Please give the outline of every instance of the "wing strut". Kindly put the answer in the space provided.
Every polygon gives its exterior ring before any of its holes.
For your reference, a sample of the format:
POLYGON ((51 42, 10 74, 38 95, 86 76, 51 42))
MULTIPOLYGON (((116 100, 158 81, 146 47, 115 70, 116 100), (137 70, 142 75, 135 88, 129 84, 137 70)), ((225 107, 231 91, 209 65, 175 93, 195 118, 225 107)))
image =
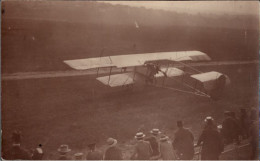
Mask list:
POLYGON ((112 67, 110 67, 109 77, 108 82, 109 85, 111 73, 112 71, 112 67))
POLYGON ((99 73, 99 68, 97 68, 97 78, 99 73))
POLYGON ((183 65, 185 69, 185 67, 187 67, 199 73, 203 73, 204 72, 200 71, 197 69, 186 64, 179 61, 176 63, 179 63, 183 65))
MULTIPOLYGON (((104 47, 103 47, 100 53, 100 61, 102 56, 103 55, 104 49, 104 47)), ((99 66, 97 69, 97 76, 98 78, 99 70, 99 66)))
POLYGON ((161 86, 153 85, 155 87, 168 89, 177 91, 185 93, 192 94, 204 97, 206 97, 210 98, 210 96, 203 93, 196 93, 189 91, 187 91, 183 90, 170 87, 161 86))
MULTIPOLYGON (((207 97, 211 97, 209 95, 199 90, 184 82, 182 84, 189 88, 193 89, 196 93, 196 94, 203 95, 207 97)), ((173 80, 179 83, 181 83, 175 79, 171 78, 173 80)))
MULTIPOLYGON (((168 62, 166 71, 164 72, 167 73, 168 71, 170 65, 170 62, 168 62)), ((166 75, 163 79, 162 87, 164 84, 165 80, 167 76, 167 74, 166 75)))
POLYGON ((134 70, 133 80, 133 82, 136 74, 136 67, 135 65, 134 70))

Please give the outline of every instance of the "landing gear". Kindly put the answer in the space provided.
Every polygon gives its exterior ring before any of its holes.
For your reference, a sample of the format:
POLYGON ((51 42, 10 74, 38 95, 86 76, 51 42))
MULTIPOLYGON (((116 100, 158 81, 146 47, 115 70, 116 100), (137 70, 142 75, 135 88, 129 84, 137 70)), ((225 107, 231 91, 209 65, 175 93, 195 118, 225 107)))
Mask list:
POLYGON ((134 84, 128 84, 126 85, 122 85, 122 90, 125 92, 132 92, 134 87, 134 84))

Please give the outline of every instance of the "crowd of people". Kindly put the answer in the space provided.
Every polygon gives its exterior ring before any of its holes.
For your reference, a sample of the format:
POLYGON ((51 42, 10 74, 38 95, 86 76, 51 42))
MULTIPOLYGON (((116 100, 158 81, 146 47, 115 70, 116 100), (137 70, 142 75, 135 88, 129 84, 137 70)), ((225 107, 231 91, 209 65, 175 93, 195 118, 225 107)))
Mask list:
MULTIPOLYGON (((73 159, 78 160, 121 160, 125 159, 138 160, 190 160, 194 159, 195 147, 201 147, 200 155, 202 160, 218 160, 226 145, 233 144, 239 145, 242 139, 249 139, 252 151, 251 154, 250 159, 257 159, 258 155, 257 151, 258 147, 258 132, 259 128, 258 113, 256 110, 251 110, 249 116, 245 108, 240 110, 240 117, 237 118, 235 112, 227 111, 223 113, 225 117, 222 124, 218 126, 215 124, 214 119, 210 116, 206 117, 205 121, 205 125, 196 143, 194 145, 194 135, 190 130, 184 127, 183 121, 177 121, 177 129, 174 135, 174 139, 172 140, 158 129, 152 129, 148 137, 141 131, 137 132, 134 137, 136 139, 136 143, 134 146, 133 152, 129 158, 124 158, 122 149, 118 145, 118 141, 113 138, 107 138, 107 148, 104 153, 96 148, 96 143, 90 143, 88 146, 89 150, 86 156, 82 153, 78 153, 74 154, 74 158, 70 158, 69 153, 71 150, 68 145, 62 145, 56 150, 59 155, 58 160, 69 160, 73 159)), ((29 152, 25 149, 21 147, 21 134, 19 131, 15 131, 12 135, 12 147, 2 155, 4 159, 13 160, 17 159, 28 160, 40 160, 44 157, 44 152, 41 145, 29 152)))

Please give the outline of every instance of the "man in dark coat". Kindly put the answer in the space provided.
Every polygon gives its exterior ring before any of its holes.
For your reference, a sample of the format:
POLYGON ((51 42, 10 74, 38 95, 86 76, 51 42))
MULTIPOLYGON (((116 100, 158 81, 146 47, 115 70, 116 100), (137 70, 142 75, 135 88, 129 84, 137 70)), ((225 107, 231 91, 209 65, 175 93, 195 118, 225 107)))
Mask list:
POLYGON ((44 154, 43 151, 42 146, 40 143, 39 146, 33 150, 32 156, 32 160, 42 160, 44 154))
POLYGON ((259 159, 258 154, 259 150, 258 152, 259 135, 259 122, 258 120, 254 120, 254 121, 251 126, 249 132, 249 137, 250 145, 252 149, 252 150, 250 158, 252 160, 257 160, 259 159))
POLYGON ((59 155, 58 161, 59 160, 71 160, 71 158, 66 155, 71 151, 71 150, 68 145, 64 144, 62 145, 60 145, 60 146, 57 151, 58 151, 59 155))
POLYGON ((109 146, 105 153, 104 160, 123 160, 122 152, 121 149, 120 149, 116 146, 117 144, 117 140, 112 138, 109 138, 107 141, 108 146, 109 146))
POLYGON ((31 158, 30 154, 29 154, 28 150, 25 149, 21 147, 21 132, 17 131, 15 131, 14 133, 13 131, 12 138, 13 144, 11 148, 6 151, 7 152, 3 154, 3 158, 7 160, 30 160, 31 158))
POLYGON ((241 108, 240 111, 240 119, 239 117, 240 122, 241 132, 244 139, 248 138, 249 134, 249 127, 250 123, 249 118, 247 112, 245 108, 241 108))
POLYGON ((236 129, 236 123, 233 118, 232 118, 230 113, 232 112, 229 111, 227 111, 224 113, 225 119, 223 120, 221 133, 224 139, 225 144, 228 144, 233 143, 234 139, 235 139, 236 131, 233 129, 236 129))
POLYGON ((202 142, 201 160, 218 160, 220 155, 224 148, 221 137, 219 133, 213 125, 213 120, 209 120, 208 118, 206 125, 206 129, 205 127, 202 133, 199 138, 197 144, 197 146, 200 146, 202 142))
POLYGON ((230 112, 230 115, 233 119, 235 124, 235 128, 233 129, 234 133, 234 138, 237 144, 239 145, 240 143, 241 129, 240 123, 238 118, 237 120, 237 118, 235 112, 230 112))
POLYGON ((101 152, 97 150, 96 149, 96 143, 92 143, 88 145, 88 146, 90 150, 87 155, 86 160, 102 160, 103 158, 103 156, 101 152))
POLYGON ((159 135, 161 132, 158 130, 160 129, 154 129, 150 131, 151 134, 152 135, 144 140, 149 141, 150 145, 151 145, 152 151, 151 158, 152 156, 155 160, 158 156, 159 158, 160 153, 159 146, 159 138, 160 140, 159 135))
POLYGON ((174 137, 173 146, 177 151, 178 155, 181 160, 191 160, 193 159, 194 151, 194 145, 193 140, 194 142, 194 137, 192 133, 187 129, 183 127, 183 122, 181 121, 177 121, 177 125, 178 129, 175 133, 174 137))

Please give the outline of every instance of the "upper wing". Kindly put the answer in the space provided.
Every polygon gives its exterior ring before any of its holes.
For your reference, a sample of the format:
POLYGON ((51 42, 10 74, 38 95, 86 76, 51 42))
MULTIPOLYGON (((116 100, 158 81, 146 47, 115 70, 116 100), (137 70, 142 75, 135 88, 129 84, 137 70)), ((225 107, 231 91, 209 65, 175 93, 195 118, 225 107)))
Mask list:
POLYGON ((116 67, 120 68, 124 67, 139 66, 143 65, 145 62, 150 61, 164 60, 179 61, 191 60, 195 61, 206 60, 210 60, 210 59, 205 53, 198 51, 182 51, 178 52, 166 52, 150 53, 140 54, 122 55, 105 57, 95 58, 82 59, 72 60, 65 60, 64 62, 73 68, 79 70, 95 68, 106 67, 116 66, 116 67))
POLYGON ((73 68, 77 70, 82 70, 96 68, 104 67, 108 67, 115 66, 112 62, 110 58, 108 57, 101 57, 99 58, 91 58, 83 59, 69 60, 65 60, 64 63, 65 63, 71 67, 72 68, 73 68))
POLYGON ((178 52, 163 52, 153 53, 139 54, 127 55, 111 56, 111 59, 113 63, 114 64, 118 67, 120 68, 122 67, 139 66, 144 64, 145 62, 150 61, 164 60, 179 61, 184 61, 188 60, 197 61, 206 60, 210 60, 210 59, 205 53, 198 51, 182 51, 178 52))

